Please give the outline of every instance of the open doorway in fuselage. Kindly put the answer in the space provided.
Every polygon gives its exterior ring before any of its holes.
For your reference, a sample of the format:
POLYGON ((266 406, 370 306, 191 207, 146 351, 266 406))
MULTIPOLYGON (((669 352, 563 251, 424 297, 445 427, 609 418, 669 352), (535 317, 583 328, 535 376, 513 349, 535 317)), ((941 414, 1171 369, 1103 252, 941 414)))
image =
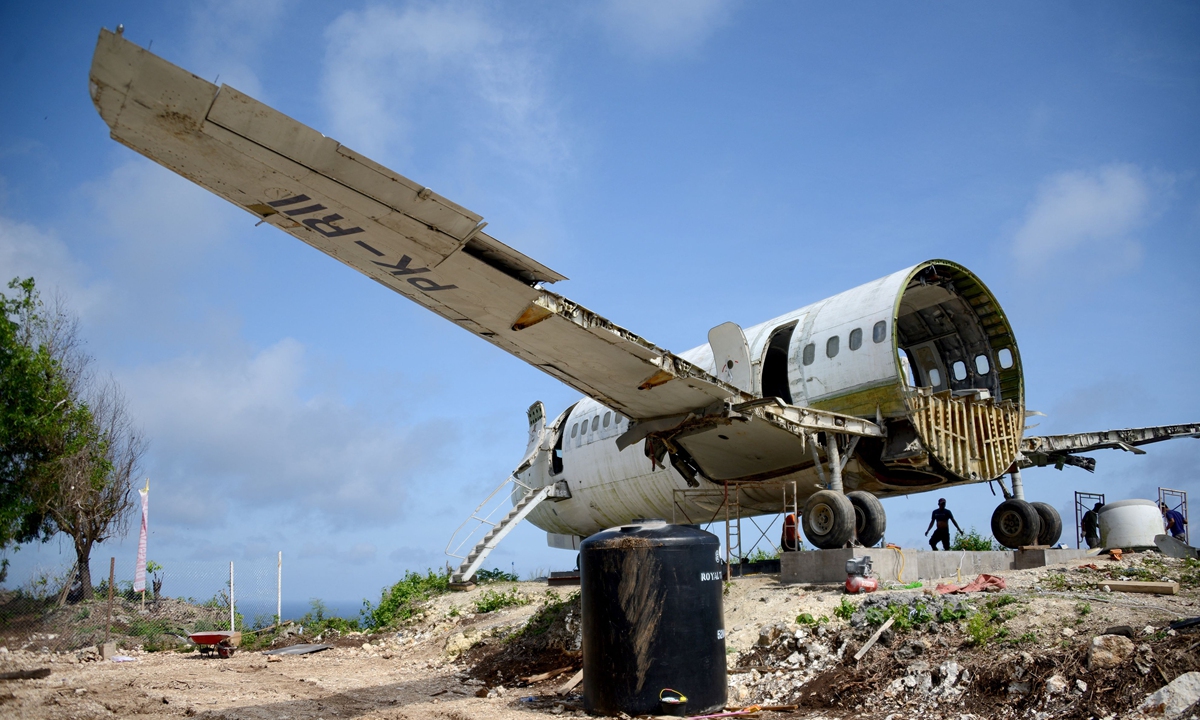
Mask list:
POLYGON ((792 321, 789 325, 777 329, 773 332, 764 352, 761 368, 761 388, 763 398, 778 397, 788 404, 793 404, 788 373, 788 355, 793 333, 796 323, 792 321))
POLYGON ((550 471, 550 475, 557 475, 562 473, 564 468, 563 455, 563 446, 566 431, 571 414, 577 403, 567 408, 558 418, 555 433, 555 441, 551 455, 550 471))

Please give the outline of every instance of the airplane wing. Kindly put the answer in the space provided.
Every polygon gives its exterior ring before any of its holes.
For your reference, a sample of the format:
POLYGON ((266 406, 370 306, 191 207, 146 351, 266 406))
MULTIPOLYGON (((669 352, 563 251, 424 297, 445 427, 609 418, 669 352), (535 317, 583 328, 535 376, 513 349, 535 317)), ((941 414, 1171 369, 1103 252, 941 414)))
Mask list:
POLYGON ((1022 440, 1022 460, 1017 464, 1022 468, 1054 465, 1060 469, 1065 465, 1072 465, 1093 472, 1096 460, 1092 458, 1079 457, 1078 454, 1104 449, 1118 449, 1137 454, 1145 454, 1140 446, 1177 438, 1189 437, 1200 438, 1200 423, 1114 430, 1053 436, 1027 437, 1022 440))
MULTIPOLYGON (((784 432, 801 451, 813 432, 829 431, 880 436, 882 431, 871 422, 814 410, 745 406, 757 398, 577 304, 541 287, 566 278, 484 233, 481 217, 230 87, 213 85, 108 31, 101 30, 90 73, 90 93, 114 139, 248 211, 262 223, 273 225, 553 376, 594 399, 638 421, 658 420, 664 436, 685 428, 694 446, 704 445, 696 435, 716 434, 731 422, 740 421, 745 455, 761 455, 754 445, 784 432)), ((755 472, 769 472, 780 463, 795 462, 792 451, 788 458, 760 463, 755 472)), ((695 458, 703 471, 705 458, 695 458)))

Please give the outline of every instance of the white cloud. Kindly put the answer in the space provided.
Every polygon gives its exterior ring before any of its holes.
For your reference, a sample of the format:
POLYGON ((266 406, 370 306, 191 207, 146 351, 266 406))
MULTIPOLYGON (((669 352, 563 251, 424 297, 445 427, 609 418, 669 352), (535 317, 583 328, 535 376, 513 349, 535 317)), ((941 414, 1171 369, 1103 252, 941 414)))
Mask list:
POLYGON ((601 20, 619 44, 642 56, 668 56, 691 52, 697 49, 728 21, 733 5, 726 0, 659 0, 653 3, 642 0, 608 0, 600 8, 601 20))
POLYGON ((470 125, 464 137, 480 138, 488 151, 527 168, 549 168, 562 161, 566 151, 558 130, 556 116, 547 99, 546 60, 538 57, 528 42, 474 6, 440 6, 412 5, 402 10, 376 6, 343 14, 327 30, 328 48, 323 84, 335 131, 349 146, 375 157, 410 147, 417 124, 435 133, 440 125, 470 125))
POLYGON ((455 438, 455 429, 434 423, 405 428, 394 427, 331 394, 307 391, 308 367, 303 346, 287 338, 258 353, 226 356, 183 356, 128 372, 121 380, 131 400, 131 408, 153 441, 146 469, 158 482, 158 507, 168 520, 196 526, 220 525, 235 506, 249 506, 259 511, 281 511, 292 520, 319 518, 339 528, 388 525, 403 515, 406 484, 455 438))
POLYGON ((1152 203, 1152 188, 1138 168, 1127 164, 1113 164, 1094 171, 1075 171, 1060 173, 1047 179, 1042 185, 1013 241, 1013 254, 1025 269, 1035 270, 1068 257, 1079 257, 1096 266, 1136 265, 1142 257, 1142 246, 1132 235, 1146 222, 1152 203))
POLYGON ((53 233, 43 231, 32 225, 0 216, 0 291, 8 294, 7 283, 15 277, 33 277, 44 300, 49 300, 54 294, 61 294, 72 311, 84 318, 89 317, 97 307, 103 305, 109 292, 108 286, 101 283, 88 284, 86 268, 72 256, 68 247, 53 233))

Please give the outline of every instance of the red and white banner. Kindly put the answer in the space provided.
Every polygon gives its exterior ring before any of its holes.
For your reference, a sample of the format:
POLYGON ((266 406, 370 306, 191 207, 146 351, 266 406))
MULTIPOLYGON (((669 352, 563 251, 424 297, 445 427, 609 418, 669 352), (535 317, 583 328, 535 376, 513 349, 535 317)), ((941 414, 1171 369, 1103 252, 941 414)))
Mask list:
POLYGON ((141 498, 141 524, 134 583, 132 588, 136 592, 144 592, 146 588, 146 566, 148 519, 148 481, 146 488, 138 491, 141 498))

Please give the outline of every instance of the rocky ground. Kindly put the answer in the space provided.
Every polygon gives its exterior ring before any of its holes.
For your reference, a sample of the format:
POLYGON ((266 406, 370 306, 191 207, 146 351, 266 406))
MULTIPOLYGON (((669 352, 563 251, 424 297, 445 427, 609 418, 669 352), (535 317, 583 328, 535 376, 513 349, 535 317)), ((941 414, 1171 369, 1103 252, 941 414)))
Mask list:
MULTIPOLYGON (((1145 716, 1193 716, 1200 687, 1199 628, 1170 629, 1171 622, 1200 615, 1200 567, 1148 554, 1089 561, 1095 568, 1079 568, 1080 561, 1057 567, 1005 573, 1007 591, 940 597, 928 587, 846 597, 837 586, 782 585, 776 576, 753 576, 730 583, 725 599, 730 707, 797 705, 797 710, 762 712, 766 718, 869 718, 1139 717, 1146 698, 1173 681, 1178 693, 1153 696, 1145 716), (1104 581, 1121 578, 1182 581, 1184 589, 1176 596, 1104 592, 1104 581), (893 623, 857 661, 854 656, 889 618, 893 623)), ((100 661, 94 652, 58 650, 36 638, 10 638, 0 653, 0 673, 49 667, 48 678, 0 681, 0 716, 18 718, 189 717, 208 718, 388 718, 507 719, 582 714, 580 695, 554 692, 580 667, 578 601, 568 588, 549 589, 542 583, 507 584, 436 597, 400 628, 374 635, 326 633, 319 639, 297 631, 277 639, 276 644, 320 640, 336 647, 311 655, 271 657, 246 649, 225 660, 172 651, 121 650, 129 662, 100 661), (476 603, 498 589, 523 603, 479 614, 476 603)))

